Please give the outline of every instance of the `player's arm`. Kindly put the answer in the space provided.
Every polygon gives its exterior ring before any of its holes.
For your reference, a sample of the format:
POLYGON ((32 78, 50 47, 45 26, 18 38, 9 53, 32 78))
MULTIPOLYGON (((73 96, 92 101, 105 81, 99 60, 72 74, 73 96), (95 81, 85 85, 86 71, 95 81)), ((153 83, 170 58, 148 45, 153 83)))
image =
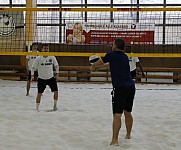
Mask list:
POLYGON ((58 65, 56 66, 55 67, 55 73, 56 81, 60 80, 59 79, 59 65, 58 65))
POLYGON ((26 69, 28 74, 29 72, 29 66, 28 65, 29 59, 30 58, 26 57, 26 69))
POLYGON ((32 66, 31 73, 31 81, 35 80, 34 79, 34 72, 37 70, 38 66, 38 59, 36 58, 32 66))
POLYGON ((144 71, 143 71, 141 62, 139 60, 138 64, 142 73, 142 76, 145 76, 144 71))
POLYGON ((109 65, 109 63, 104 63, 103 65, 97 66, 96 65, 96 70, 106 70, 110 68, 109 65))
POLYGON ((55 73, 56 81, 60 80, 59 79, 59 65, 55 57, 54 56, 54 60, 53 64, 54 62, 55 73))
POLYGON ((90 68, 91 71, 96 71, 99 67, 99 69, 105 65, 105 64, 101 58, 94 63, 92 65, 90 68))

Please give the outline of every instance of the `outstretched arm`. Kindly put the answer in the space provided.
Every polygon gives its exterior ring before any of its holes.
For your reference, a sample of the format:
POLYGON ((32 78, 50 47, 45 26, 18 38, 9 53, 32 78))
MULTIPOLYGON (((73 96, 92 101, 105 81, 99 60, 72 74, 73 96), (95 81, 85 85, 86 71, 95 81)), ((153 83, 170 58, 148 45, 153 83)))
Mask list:
POLYGON ((91 67, 90 68, 91 71, 94 71, 104 69, 108 69, 109 67, 109 63, 104 63, 102 59, 100 58, 97 62, 93 63, 91 67))
POLYGON ((103 65, 97 66, 96 65, 96 70, 107 70, 111 67, 109 67, 109 63, 104 63, 103 65))

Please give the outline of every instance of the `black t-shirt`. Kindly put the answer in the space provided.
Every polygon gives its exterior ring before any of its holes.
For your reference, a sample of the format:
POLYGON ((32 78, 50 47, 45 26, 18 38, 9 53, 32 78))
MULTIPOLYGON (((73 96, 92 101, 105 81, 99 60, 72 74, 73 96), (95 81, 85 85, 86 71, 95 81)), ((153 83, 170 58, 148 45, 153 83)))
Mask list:
POLYGON ((102 59, 104 63, 105 63, 109 62, 110 66, 110 70, 111 74, 112 82, 114 88, 116 87, 131 86, 135 86, 135 84, 133 80, 132 79, 130 71, 129 60, 127 55, 121 51, 113 51, 108 53, 102 58, 102 59))

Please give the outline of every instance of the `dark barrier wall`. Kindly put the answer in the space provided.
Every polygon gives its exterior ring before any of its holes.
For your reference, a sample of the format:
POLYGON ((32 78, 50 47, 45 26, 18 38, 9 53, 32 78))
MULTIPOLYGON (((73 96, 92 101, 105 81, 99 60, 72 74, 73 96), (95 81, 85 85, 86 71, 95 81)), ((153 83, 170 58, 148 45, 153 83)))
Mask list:
MULTIPOLYGON (((111 51, 111 47, 106 45, 74 45, 64 44, 58 45, 60 44, 54 45, 56 44, 50 44, 50 51, 61 52, 73 52, 96 53, 98 52, 105 53, 109 51, 111 51)), ((58 61, 61 64, 59 65, 66 66, 86 66, 90 65, 89 60, 88 62, 88 57, 56 57, 58 61)))
POLYGON ((20 65, 20 56, 0 56, 0 65, 20 65))
MULTIPOLYGON (((151 58, 147 57, 149 58, 139 58, 141 62, 143 67, 154 67, 175 68, 180 68, 181 66, 181 58, 151 58)), ((132 51, 136 53, 162 53, 160 54, 167 53, 176 53, 181 54, 181 45, 155 45, 153 46, 136 46, 132 47, 132 51)))
MULTIPOLYGON (((111 50, 111 47, 106 45, 77 45, 57 44, 49 44, 50 46, 50 51, 53 52, 82 52, 95 53, 99 52, 101 53, 105 53, 111 50)), ((144 68, 145 67, 165 67, 176 68, 174 67, 180 68, 181 66, 181 58, 139 58, 144 68)), ((133 52, 138 53, 155 53, 153 52, 160 53, 164 53, 162 52, 169 53, 180 53, 181 51, 181 46, 179 45, 174 46, 172 45, 162 46, 164 45, 156 45, 153 47, 154 46, 146 47, 133 47, 133 52)), ((90 65, 88 59, 88 57, 56 57, 60 65, 65 66, 88 66, 90 65)), ((0 65, 20 65, 20 56, 0 56, 0 65)), ((39 51, 41 51, 41 43, 39 46, 39 51)))

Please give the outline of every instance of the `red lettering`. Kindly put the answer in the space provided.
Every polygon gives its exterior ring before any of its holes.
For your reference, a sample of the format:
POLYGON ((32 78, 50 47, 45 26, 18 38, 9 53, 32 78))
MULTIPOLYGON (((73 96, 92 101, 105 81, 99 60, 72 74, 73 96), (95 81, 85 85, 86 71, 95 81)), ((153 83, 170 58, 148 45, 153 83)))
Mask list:
POLYGON ((72 9, 70 8, 48 8, 48 11, 70 11, 72 9))
POLYGON ((139 8, 117 8, 117 11, 138 11, 142 9, 139 8))
POLYGON ((48 11, 59 11, 59 8, 48 8, 48 11))

